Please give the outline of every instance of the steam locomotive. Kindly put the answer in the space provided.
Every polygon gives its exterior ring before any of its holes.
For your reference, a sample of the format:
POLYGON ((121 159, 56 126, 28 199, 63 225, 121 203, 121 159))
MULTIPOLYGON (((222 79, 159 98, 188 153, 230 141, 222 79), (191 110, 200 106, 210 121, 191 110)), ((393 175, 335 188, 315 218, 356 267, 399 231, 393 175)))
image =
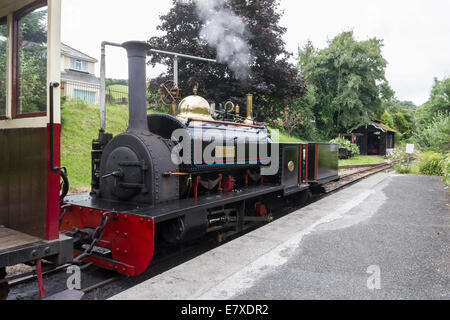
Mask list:
POLYGON ((129 126, 127 131, 114 137, 110 134, 100 131, 99 137, 93 141, 92 154, 92 192, 88 195, 66 196, 61 207, 60 231, 74 238, 76 260, 86 262, 130 276, 138 275, 146 270, 154 254, 155 246, 161 243, 178 244, 210 234, 222 239, 231 234, 238 233, 255 224, 272 221, 271 204, 277 199, 287 197, 302 198, 309 192, 310 188, 338 178, 338 145, 314 143, 276 143, 265 125, 255 123, 252 118, 252 95, 247 96, 248 117, 244 123, 213 120, 209 103, 195 93, 181 101, 177 108, 177 115, 156 114, 146 115, 146 59, 149 48, 148 43, 132 41, 121 45, 127 50, 129 67, 129 126))

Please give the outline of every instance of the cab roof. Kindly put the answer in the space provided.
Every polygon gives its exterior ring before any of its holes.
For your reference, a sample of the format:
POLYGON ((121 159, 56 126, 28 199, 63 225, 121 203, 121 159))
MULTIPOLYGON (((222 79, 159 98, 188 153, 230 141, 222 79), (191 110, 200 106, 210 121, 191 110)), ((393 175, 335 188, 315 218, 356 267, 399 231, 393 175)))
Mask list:
MULTIPOLYGON (((30 4, 34 2, 36 2, 36 0, 2 0, 0 3, 0 18, 8 15, 25 7, 30 4)), ((40 1, 38 2, 44 3, 47 1, 40 1)))

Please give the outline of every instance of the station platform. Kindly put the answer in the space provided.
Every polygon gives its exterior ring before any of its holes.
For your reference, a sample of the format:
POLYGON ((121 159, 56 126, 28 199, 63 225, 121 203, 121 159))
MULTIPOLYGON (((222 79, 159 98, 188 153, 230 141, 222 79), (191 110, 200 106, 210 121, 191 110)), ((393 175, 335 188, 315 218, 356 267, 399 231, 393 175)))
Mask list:
POLYGON ((443 258, 449 247, 449 227, 448 194, 439 178, 404 176, 380 173, 320 200, 295 212, 208 252, 138 285, 110 298, 114 300, 137 300, 274 299, 370 299, 426 297, 448 298, 449 270, 448 258, 443 258), (374 266, 381 268, 382 275, 381 290, 368 290, 369 268, 374 266), (422 285, 430 287, 428 291, 421 291, 416 287, 422 285), (403 267, 402 262, 410 263, 403 267), (407 278, 412 274, 414 278, 407 278))

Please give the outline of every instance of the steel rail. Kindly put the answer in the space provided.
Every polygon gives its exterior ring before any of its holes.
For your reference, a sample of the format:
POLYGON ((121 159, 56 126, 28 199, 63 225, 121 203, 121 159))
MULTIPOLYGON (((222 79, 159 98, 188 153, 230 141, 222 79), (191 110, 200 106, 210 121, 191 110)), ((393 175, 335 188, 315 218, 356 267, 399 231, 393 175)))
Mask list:
MULTIPOLYGON (((3 283, 8 282, 8 283, 10 287, 14 287, 21 284, 29 282, 36 279, 37 277, 36 270, 35 270, 23 273, 0 280, 0 284, 3 283)), ((67 268, 71 266, 70 264, 67 264, 60 266, 43 272, 42 276, 46 276, 58 273, 67 270, 67 268)), ((93 263, 89 263, 81 266, 80 269, 83 270, 91 266, 92 264, 93 263)))
POLYGON ((356 172, 346 175, 342 177, 337 181, 333 181, 323 184, 322 186, 326 194, 328 194, 339 190, 345 187, 360 181, 382 171, 392 168, 391 164, 382 163, 383 164, 372 167, 364 170, 360 170, 356 172))
POLYGON ((365 168, 372 167, 370 168, 376 167, 383 164, 389 164, 386 162, 381 162, 383 163, 371 164, 353 165, 339 166, 339 169, 343 170, 348 169, 354 169, 365 168))

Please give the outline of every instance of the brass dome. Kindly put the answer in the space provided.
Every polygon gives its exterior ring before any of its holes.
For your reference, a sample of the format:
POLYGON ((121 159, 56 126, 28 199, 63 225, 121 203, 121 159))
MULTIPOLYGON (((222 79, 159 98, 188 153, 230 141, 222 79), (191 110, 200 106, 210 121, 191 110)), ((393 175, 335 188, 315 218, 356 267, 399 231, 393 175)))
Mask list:
POLYGON ((192 95, 187 97, 180 102, 177 109, 177 117, 181 120, 187 121, 190 117, 192 119, 205 120, 214 120, 211 116, 211 111, 210 104, 205 99, 201 97, 196 95, 192 95))

